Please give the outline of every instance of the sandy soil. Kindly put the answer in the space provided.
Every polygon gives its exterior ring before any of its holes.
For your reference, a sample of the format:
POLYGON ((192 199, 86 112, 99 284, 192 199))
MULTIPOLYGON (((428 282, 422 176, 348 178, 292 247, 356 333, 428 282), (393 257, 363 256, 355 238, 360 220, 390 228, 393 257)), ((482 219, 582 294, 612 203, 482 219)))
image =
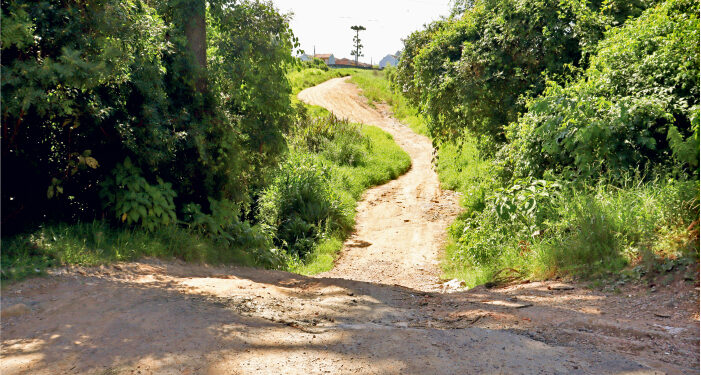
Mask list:
POLYGON ((339 78, 300 93, 301 99, 326 106, 338 115, 384 128, 412 155, 413 167, 405 176, 368 192, 359 206, 357 233, 349 240, 333 271, 314 277, 240 267, 212 267, 147 259, 140 262, 93 268, 54 269, 49 277, 28 280, 3 287, 2 298, 0 373, 6 374, 508 374, 694 374, 699 372, 699 314, 698 273, 691 284, 680 276, 657 286, 622 286, 619 293, 598 292, 557 282, 527 283, 492 289, 457 290, 454 285, 441 283, 437 261, 446 226, 458 211, 455 193, 441 191, 430 163, 432 151, 427 139, 416 135, 384 113, 368 107, 354 86, 339 78))

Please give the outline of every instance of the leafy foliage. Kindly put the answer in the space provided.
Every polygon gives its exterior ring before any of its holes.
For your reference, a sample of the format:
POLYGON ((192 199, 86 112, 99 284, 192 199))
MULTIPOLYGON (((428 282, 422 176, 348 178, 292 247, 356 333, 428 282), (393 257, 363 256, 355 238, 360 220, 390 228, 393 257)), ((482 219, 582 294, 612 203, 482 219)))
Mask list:
POLYGON ((141 176, 141 171, 127 158, 123 163, 119 164, 113 169, 112 174, 103 182, 100 194, 103 204, 117 219, 128 224, 140 223, 145 229, 152 231, 161 226, 166 226, 176 222, 175 205, 173 201, 176 195, 170 183, 166 183, 158 177, 156 185, 149 184, 145 178, 141 176))
POLYGON ((166 99, 162 84, 164 67, 162 56, 166 49, 165 25, 154 9, 139 1, 110 2, 98 1, 80 5, 72 1, 42 2, 15 1, 2 4, 3 27, 2 34, 3 198, 3 228, 13 230, 19 228, 49 212, 64 219, 91 215, 100 205, 96 198, 98 182, 128 153, 140 154, 145 165, 154 166, 164 162, 172 151, 174 135, 165 130, 163 119, 166 99), (49 182, 60 179, 63 193, 47 202, 46 192, 49 182), (91 168, 74 169, 89 160, 91 168), (88 149, 92 155, 84 156, 88 149))
POLYGON ((699 22, 697 1, 668 1, 663 4, 647 11, 624 26, 610 31, 600 45, 597 54, 592 57, 592 64, 581 80, 566 86, 551 84, 544 94, 531 102, 527 113, 511 126, 509 135, 517 175, 541 175, 547 169, 561 171, 571 169, 579 175, 590 176, 606 173, 620 174, 633 169, 672 163, 675 159, 695 168, 693 173, 698 173, 698 133, 699 91, 699 22))
MULTIPOLYGON (((101 215, 100 185, 120 170, 120 164, 126 156, 147 182, 161 179, 175 190, 176 213, 187 203, 207 204, 210 200, 229 200, 246 205, 251 203, 251 191, 265 184, 265 177, 286 149, 283 134, 294 119, 289 96, 291 89, 285 76, 296 41, 289 28, 287 17, 279 14, 270 3, 257 1, 211 1, 207 7, 208 61, 205 73, 197 64, 188 45, 186 29, 202 3, 179 0, 129 1, 102 0, 87 2, 64 0, 56 1, 15 1, 2 3, 2 83, 3 229, 9 234, 45 220, 90 220, 101 215)), ((142 220, 128 217, 127 222, 142 220)))
POLYGON ((290 158, 282 165, 276 177, 270 186, 264 192, 260 200, 259 220, 270 228, 275 235, 275 243, 286 250, 291 255, 302 258, 311 251, 318 240, 327 232, 346 228, 350 225, 345 218, 345 213, 340 200, 330 185, 330 171, 311 157, 303 154, 292 154, 290 158))
POLYGON ((585 56, 591 45, 595 45, 604 26, 614 21, 607 14, 617 16, 634 14, 638 6, 616 6, 622 2, 591 3, 583 1, 542 0, 538 1, 503 0, 456 1, 453 17, 432 23, 423 30, 415 32, 405 40, 405 48, 394 80, 410 101, 427 115, 430 135, 440 141, 454 139, 462 135, 462 129, 467 129, 475 136, 484 138, 487 146, 494 141, 504 141, 503 127, 517 118, 524 108, 523 96, 539 95, 545 88, 545 74, 564 80, 586 63, 585 56))
POLYGON ((329 71, 330 68, 326 64, 322 59, 317 58, 313 58, 307 61, 300 61, 296 71, 300 71, 310 69, 318 69, 324 71, 329 71))

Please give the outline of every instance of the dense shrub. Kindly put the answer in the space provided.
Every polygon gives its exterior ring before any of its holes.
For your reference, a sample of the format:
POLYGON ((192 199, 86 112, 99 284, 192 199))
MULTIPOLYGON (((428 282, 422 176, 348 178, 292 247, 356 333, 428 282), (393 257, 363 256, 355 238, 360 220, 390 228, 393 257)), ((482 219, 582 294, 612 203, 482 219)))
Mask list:
POLYGON ((102 184, 100 195, 103 204, 112 214, 115 219, 128 224, 139 224, 151 232, 160 226, 165 226, 176 223, 176 212, 173 200, 176 194, 171 185, 158 178, 156 184, 151 184, 141 175, 141 171, 127 158, 123 163, 119 164, 113 169, 112 173, 102 184))
POLYGON ((274 236, 275 244, 284 249, 291 255, 302 258, 311 251, 316 243, 323 235, 338 230, 346 229, 352 225, 347 219, 350 215, 346 212, 349 208, 343 207, 339 198, 330 183, 330 170, 310 155, 301 153, 293 153, 281 166, 273 182, 265 190, 260 199, 259 214, 258 218, 270 231, 274 236))
POLYGON ((617 15, 636 14, 637 6, 614 7, 621 2, 610 3, 602 9, 602 4, 576 1, 545 0, 533 1, 511 0, 479 0, 467 3, 458 3, 454 16, 434 23, 408 37, 405 41, 405 48, 396 73, 397 84, 412 102, 428 115, 430 135, 439 140, 453 139, 461 135, 464 128, 476 136, 483 137, 490 141, 503 141, 503 126, 515 120, 524 108, 523 96, 540 94, 545 88, 544 73, 559 77, 571 76, 570 67, 587 63, 583 57, 589 46, 598 38, 609 19, 605 14, 613 12, 617 15))
POLYGON ((138 154, 145 165, 154 166, 164 162, 173 151, 175 136, 165 120, 166 96, 162 85, 165 66, 161 58, 166 51, 166 26, 154 9, 140 1, 97 1, 80 5, 71 1, 48 2, 2 1, 2 117, 3 229, 15 230, 46 215, 63 219, 71 219, 101 208, 96 196, 98 183, 127 153, 138 154), (86 150, 93 150, 91 155, 99 164, 99 168, 88 168, 72 173, 69 168, 86 150), (62 195, 47 196, 47 185, 59 179, 62 195))
MULTIPOLYGON (((2 233, 9 234, 48 220, 74 221, 101 218, 103 203, 97 193, 108 177, 120 173, 119 165, 127 156, 143 178, 151 183, 161 179, 175 191, 175 212, 191 202, 207 207, 209 200, 229 200, 246 205, 251 202, 251 191, 263 186, 269 169, 275 166, 286 149, 283 135, 294 118, 289 97, 291 89, 285 76, 295 42, 286 16, 280 15, 270 3, 257 1, 209 2, 173 0, 146 1, 23 1, 2 2, 2 175, 2 233), (201 68, 194 59, 186 30, 206 8, 206 34, 207 65, 201 68)), ((144 222, 130 218, 128 213, 126 223, 144 222)))
POLYGON ((327 71, 330 69, 326 63, 321 59, 317 58, 314 58, 309 60, 301 62, 300 63, 297 69, 299 71, 312 68, 315 69, 319 69, 323 71, 327 71))
POLYGON ((606 34, 582 79, 567 86, 552 84, 544 94, 531 102, 527 113, 511 126, 509 136, 517 175, 541 175, 545 170, 552 169, 559 172, 570 169, 582 176, 596 176, 602 173, 620 174, 630 170, 673 163, 674 159, 686 163, 694 173, 698 173, 699 61, 699 30, 698 1, 688 0, 672 0, 647 11, 643 15, 620 28, 613 29, 606 34))

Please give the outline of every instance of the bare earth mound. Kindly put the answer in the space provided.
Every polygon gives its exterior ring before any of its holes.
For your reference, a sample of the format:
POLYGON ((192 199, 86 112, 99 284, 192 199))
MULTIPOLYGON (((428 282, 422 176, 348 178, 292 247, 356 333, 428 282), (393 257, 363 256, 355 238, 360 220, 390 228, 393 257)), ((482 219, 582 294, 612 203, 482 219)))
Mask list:
POLYGON ((341 117, 378 126, 391 133, 412 158, 412 169, 399 179, 369 191, 359 206, 357 232, 347 243, 335 269, 313 278, 283 272, 237 267, 212 267, 154 260, 89 269, 72 268, 52 271, 52 276, 13 284, 2 291, 2 347, 0 369, 1 374, 342 374, 614 374, 699 373, 698 290, 682 281, 655 293, 631 289, 614 296, 551 282, 525 284, 490 290, 457 291, 441 284, 437 262, 446 227, 459 210, 455 193, 441 191, 431 165, 431 143, 383 113, 367 106, 354 86, 339 78, 300 93, 300 99, 327 107, 341 117))

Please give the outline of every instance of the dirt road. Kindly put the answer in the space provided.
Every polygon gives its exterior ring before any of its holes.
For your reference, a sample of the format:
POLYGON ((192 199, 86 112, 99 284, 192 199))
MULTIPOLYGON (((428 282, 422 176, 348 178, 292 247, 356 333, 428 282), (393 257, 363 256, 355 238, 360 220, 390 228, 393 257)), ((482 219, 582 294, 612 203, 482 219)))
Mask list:
POLYGON ((0 373, 7 374, 497 374, 617 374, 698 373, 698 291, 681 280, 679 286, 652 294, 627 288, 618 296, 555 283, 531 283, 490 290, 443 291, 436 262, 445 227, 458 210, 454 194, 441 191, 430 165, 431 144, 365 103, 354 86, 339 78, 301 93, 301 99, 326 106, 338 115, 384 128, 412 155, 413 169, 400 179, 369 191, 359 206, 357 234, 347 243, 335 269, 317 277, 239 267, 211 267, 153 260, 88 269, 76 268, 54 270, 48 278, 31 279, 2 289, 2 345, 0 373), (665 305, 671 293, 677 293, 674 305, 665 305), (26 305, 9 313, 8 307, 26 305))
POLYGON ((384 185, 369 190, 359 205, 355 235, 346 243, 346 248, 333 270, 318 276, 323 277, 335 277, 393 285, 399 285, 422 291, 434 291, 440 289, 439 253, 446 235, 446 229, 459 212, 459 199, 454 192, 440 190, 438 177, 432 167, 432 156, 433 148, 429 138, 417 134, 387 114, 369 106, 365 101, 359 99, 359 89, 344 78, 329 80, 318 86, 302 91, 298 96, 303 102, 327 108, 339 117, 355 122, 376 126, 391 134, 395 140, 412 158, 412 167, 405 175, 384 185))

